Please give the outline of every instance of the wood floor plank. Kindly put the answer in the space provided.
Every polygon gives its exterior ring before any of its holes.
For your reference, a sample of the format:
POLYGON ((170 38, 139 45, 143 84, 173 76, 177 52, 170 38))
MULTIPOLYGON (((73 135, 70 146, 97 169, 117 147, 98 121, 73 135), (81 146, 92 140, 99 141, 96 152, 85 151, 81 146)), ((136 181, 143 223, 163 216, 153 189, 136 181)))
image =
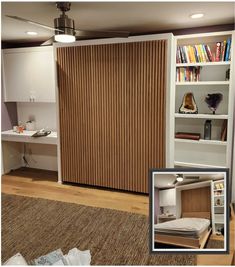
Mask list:
POLYGON ((55 172, 22 169, 21 169, 2 176, 2 192, 8 194, 12 194, 53 200, 57 200, 66 202, 73 203, 95 207, 107 208, 148 215, 148 209, 149 201, 147 195, 130 193, 113 191, 114 190, 107 190, 83 187, 76 185, 61 184, 57 183, 57 173, 55 172))

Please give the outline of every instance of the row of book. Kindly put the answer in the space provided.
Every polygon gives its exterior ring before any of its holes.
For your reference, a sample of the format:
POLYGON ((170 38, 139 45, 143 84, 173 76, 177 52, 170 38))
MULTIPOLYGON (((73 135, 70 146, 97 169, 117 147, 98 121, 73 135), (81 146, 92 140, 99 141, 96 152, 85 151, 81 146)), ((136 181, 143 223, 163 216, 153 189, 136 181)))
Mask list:
POLYGON ((208 44, 204 44, 181 46, 177 46, 176 61, 176 63, 192 63, 209 62, 230 61, 231 57, 231 38, 228 39, 223 41, 215 43, 211 48, 208 44))
POLYGON ((199 81, 200 75, 200 67, 181 67, 176 69, 176 82, 194 82, 199 81))
MULTIPOLYGON (((199 141, 201 138, 201 134, 199 133, 182 132, 176 132, 175 134, 175 138, 182 139, 186 139, 199 141)), ((223 141, 227 141, 227 120, 224 120, 221 128, 221 135, 220 140, 223 141)))

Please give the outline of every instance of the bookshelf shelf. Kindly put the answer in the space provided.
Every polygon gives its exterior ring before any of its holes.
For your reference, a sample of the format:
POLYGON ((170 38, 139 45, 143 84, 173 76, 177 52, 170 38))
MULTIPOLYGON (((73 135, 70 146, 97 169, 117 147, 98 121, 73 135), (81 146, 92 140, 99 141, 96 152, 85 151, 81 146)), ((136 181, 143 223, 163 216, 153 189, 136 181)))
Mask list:
POLYGON ((227 144, 228 143, 224 141, 214 140, 207 140, 201 139, 197 141, 197 140, 184 139, 176 138, 175 137, 175 142, 182 143, 196 144, 207 145, 219 145, 226 146, 227 144))
POLYGON ((199 81, 197 82, 176 82, 175 84, 178 86, 189 86, 194 85, 198 86, 211 85, 228 85, 231 83, 228 81, 199 81))
POLYGON ((205 62, 189 63, 178 63, 177 62, 176 67, 183 67, 198 66, 211 66, 230 65, 231 63, 231 61, 219 61, 215 62, 205 62))
POLYGON ((174 69, 172 77, 175 81, 172 85, 172 102, 171 146, 173 153, 171 161, 171 166, 205 168, 231 168, 233 129, 234 113, 233 115, 235 94, 233 88, 235 83, 234 66, 234 60, 235 48, 234 44, 235 36, 234 30, 233 31, 218 32, 199 34, 183 35, 175 37, 174 48, 175 56, 173 69, 174 69), (206 120, 211 120, 211 140, 195 140, 175 138, 175 133, 193 134, 191 133, 199 134, 203 139, 206 120), (188 93, 192 93, 198 110, 198 114, 186 114, 178 113, 182 105, 184 98, 188 93), (210 110, 204 98, 209 94, 216 94, 219 93, 224 96, 214 115, 210 110), (200 55, 201 46, 205 48, 205 52, 207 56, 200 55), (226 44, 231 45, 231 49, 227 50, 226 44), (221 50, 217 50, 219 42, 221 46, 221 50), (221 61, 214 61, 218 59, 219 57, 221 61))
POLYGON ((225 190, 223 189, 214 189, 213 191, 216 192, 225 190))
POLYGON ((225 168, 225 166, 214 165, 206 164, 202 164, 189 162, 175 161, 174 160, 174 164, 175 166, 184 167, 195 168, 193 167, 198 168, 225 168))
POLYGON ((205 114, 189 114, 175 113, 175 118, 182 118, 199 119, 221 119, 223 120, 228 119, 228 115, 224 115, 223 113, 223 115, 205 114))

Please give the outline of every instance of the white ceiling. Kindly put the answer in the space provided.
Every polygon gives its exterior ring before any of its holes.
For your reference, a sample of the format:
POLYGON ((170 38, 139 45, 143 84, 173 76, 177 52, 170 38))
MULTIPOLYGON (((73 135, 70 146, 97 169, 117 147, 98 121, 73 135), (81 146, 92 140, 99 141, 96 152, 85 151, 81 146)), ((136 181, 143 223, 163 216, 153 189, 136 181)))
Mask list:
MULTIPOLYGON (((131 32, 131 34, 136 34, 169 30, 174 29, 178 29, 234 23, 234 2, 144 2, 72 2, 71 10, 67 14, 75 20, 76 29, 93 30, 126 30, 131 32), (190 14, 202 12, 206 15, 202 18, 197 20, 190 19, 190 14)), ((53 19, 59 16, 60 12, 56 9, 55 2, 2 2, 2 41, 27 41, 29 42, 45 40, 52 36, 53 32, 22 22, 13 20, 4 16, 5 14, 19 16, 45 24, 53 27, 53 19), (25 31, 38 31, 38 37, 27 36, 25 31)))
MULTIPOLYGON (((169 188, 174 187, 173 182, 175 181, 176 177, 176 173, 172 173, 174 174, 154 174, 154 186, 158 188, 169 188), (170 184, 172 185, 167 185, 170 184)), ((193 176, 199 176, 199 178, 198 180, 194 179, 187 179, 182 182, 178 182, 177 185, 181 185, 194 182, 199 182, 207 180, 214 180, 223 179, 224 177, 222 173, 213 174, 202 174, 198 173, 190 174, 184 173, 183 175, 188 177, 193 176)))

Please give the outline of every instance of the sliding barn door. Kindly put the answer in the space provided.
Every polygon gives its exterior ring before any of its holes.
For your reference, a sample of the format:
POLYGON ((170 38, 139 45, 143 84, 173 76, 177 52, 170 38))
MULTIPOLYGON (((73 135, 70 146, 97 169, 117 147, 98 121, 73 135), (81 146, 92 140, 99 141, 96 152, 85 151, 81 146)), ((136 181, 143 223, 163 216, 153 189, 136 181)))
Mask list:
POLYGON ((148 192, 148 168, 160 168, 165 166, 165 106, 166 84, 166 49, 167 43, 164 39, 160 41, 153 41, 113 44, 66 47, 57 49, 58 69, 59 103, 61 158, 62 181, 79 183, 140 192, 148 192))

